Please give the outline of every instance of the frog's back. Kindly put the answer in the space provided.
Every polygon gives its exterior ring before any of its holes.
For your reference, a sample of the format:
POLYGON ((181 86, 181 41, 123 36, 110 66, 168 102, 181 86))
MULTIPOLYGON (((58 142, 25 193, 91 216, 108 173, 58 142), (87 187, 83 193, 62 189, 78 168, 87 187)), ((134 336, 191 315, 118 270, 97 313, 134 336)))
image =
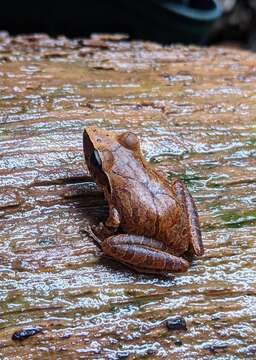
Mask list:
POLYGON ((136 167, 136 171, 132 168, 129 169, 128 173, 116 174, 113 185, 114 190, 112 200, 120 215, 121 227, 124 232, 136 234, 156 239, 165 243, 171 248, 175 249, 174 253, 182 253, 187 250, 188 243, 184 240, 184 229, 185 227, 182 208, 173 194, 170 184, 159 175, 149 169, 144 169, 136 167))

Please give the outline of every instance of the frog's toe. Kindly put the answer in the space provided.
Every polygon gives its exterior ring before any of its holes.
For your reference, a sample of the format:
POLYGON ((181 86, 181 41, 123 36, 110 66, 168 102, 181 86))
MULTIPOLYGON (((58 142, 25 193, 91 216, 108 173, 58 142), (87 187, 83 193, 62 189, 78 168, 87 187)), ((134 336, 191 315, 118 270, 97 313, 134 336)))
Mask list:
POLYGON ((90 238, 91 237, 93 239, 97 246, 101 248, 101 242, 102 242, 99 238, 94 232, 94 230, 93 226, 88 226, 84 228, 84 232, 86 232, 90 238))

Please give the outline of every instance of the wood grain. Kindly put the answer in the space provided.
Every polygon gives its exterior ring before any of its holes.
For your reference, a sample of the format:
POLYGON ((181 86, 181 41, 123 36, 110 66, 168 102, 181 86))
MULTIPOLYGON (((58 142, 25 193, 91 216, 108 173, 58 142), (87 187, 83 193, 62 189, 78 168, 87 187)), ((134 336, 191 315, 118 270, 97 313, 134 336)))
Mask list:
POLYGON ((256 54, 227 48, 165 47, 152 43, 128 41, 120 37, 94 36, 90 39, 52 39, 45 35, 11 37, 1 32, 0 39, 0 343, 0 357, 4 359, 137 359, 143 356, 152 359, 256 359, 256 253, 255 249, 256 199, 256 124, 255 120, 256 54), (92 124, 119 132, 130 129, 139 135, 146 158, 169 179, 174 174, 186 182, 196 201, 200 215, 206 252, 204 257, 197 259, 187 273, 168 278, 138 274, 102 256, 100 251, 84 231, 89 222, 96 223, 106 217, 106 203, 84 166, 82 151, 82 129, 92 124), (164 323, 171 316, 182 316, 186 319, 187 330, 171 331, 164 323), (42 331, 21 341, 11 339, 14 332, 27 327, 38 327, 42 331))

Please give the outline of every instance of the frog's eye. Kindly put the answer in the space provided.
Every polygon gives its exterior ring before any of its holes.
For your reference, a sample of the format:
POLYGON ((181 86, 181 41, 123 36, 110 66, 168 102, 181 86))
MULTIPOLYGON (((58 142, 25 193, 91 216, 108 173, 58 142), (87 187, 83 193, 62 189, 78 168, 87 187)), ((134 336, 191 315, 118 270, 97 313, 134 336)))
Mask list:
POLYGON ((119 138, 119 142, 124 146, 129 149, 135 150, 135 149, 139 148, 139 140, 136 134, 135 134, 131 132, 127 132, 125 133, 120 135, 119 138))
POLYGON ((97 150, 94 150, 91 155, 90 159, 90 163, 93 167, 101 169, 102 167, 102 163, 101 159, 97 150))

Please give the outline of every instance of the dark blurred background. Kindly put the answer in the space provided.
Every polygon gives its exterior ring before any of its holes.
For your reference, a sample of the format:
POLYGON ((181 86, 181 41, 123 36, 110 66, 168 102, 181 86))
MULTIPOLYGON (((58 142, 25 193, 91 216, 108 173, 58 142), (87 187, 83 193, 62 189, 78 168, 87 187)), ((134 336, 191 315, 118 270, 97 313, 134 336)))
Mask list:
POLYGON ((156 41, 164 44, 168 44, 176 42, 202 44, 227 43, 252 49, 256 49, 256 0, 250 0, 115 0, 95 0, 91 1, 75 0, 70 1, 64 0, 25 1, 15 0, 1 2, 0 25, 0 30, 6 30, 11 34, 35 33, 42 32, 47 33, 53 36, 64 35, 71 37, 83 37, 88 36, 92 33, 126 33, 133 39, 142 39, 156 41))

